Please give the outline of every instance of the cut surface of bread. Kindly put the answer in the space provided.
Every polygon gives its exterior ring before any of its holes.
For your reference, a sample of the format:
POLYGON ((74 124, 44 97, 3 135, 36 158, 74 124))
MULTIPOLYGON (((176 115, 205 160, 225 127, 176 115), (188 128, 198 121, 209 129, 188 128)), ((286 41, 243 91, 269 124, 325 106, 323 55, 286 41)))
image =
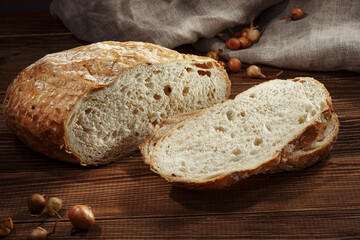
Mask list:
POLYGON ((30 147, 51 157, 70 162, 93 165, 106 164, 130 153, 137 149, 139 144, 153 131, 155 125, 163 120, 176 114, 206 108, 226 100, 230 93, 230 82, 225 70, 213 59, 198 56, 181 54, 154 44, 139 42, 102 42, 48 55, 23 70, 9 87, 4 101, 5 117, 10 128, 30 147))
POLYGON ((170 118, 166 119, 157 125, 156 125, 154 130, 144 142, 140 145, 140 149, 143 157, 144 162, 149 165, 150 158, 150 154, 153 150, 156 145, 158 140, 159 140, 170 130, 174 127, 181 122, 198 114, 201 113, 201 110, 197 110, 199 111, 194 111, 175 115, 170 118))
MULTIPOLYGON (((289 153, 286 157, 282 157, 280 162, 275 166, 263 173, 273 173, 283 171, 287 171, 300 170, 310 166, 323 159, 328 155, 337 137, 339 129, 339 123, 337 115, 333 113, 329 122, 324 131, 313 142, 308 145, 289 153)), ((140 149, 142 153, 144 162, 150 165, 150 155, 157 143, 165 134, 181 122, 194 116, 200 113, 202 111, 192 111, 194 112, 185 113, 176 115, 158 124, 152 134, 141 144, 140 149)))
POLYGON ((273 80, 258 85, 238 95, 234 100, 230 100, 195 114, 191 117, 179 123, 157 140, 155 146, 146 145, 150 141, 145 141, 141 146, 144 156, 144 150, 150 150, 145 159, 153 171, 159 174, 168 181, 195 187, 213 188, 220 188, 231 184, 245 177, 274 168, 283 158, 315 141, 328 124, 332 114, 332 108, 331 99, 325 87, 317 81, 311 78, 298 78, 291 80, 273 80), (289 153, 287 149, 293 150, 289 153))

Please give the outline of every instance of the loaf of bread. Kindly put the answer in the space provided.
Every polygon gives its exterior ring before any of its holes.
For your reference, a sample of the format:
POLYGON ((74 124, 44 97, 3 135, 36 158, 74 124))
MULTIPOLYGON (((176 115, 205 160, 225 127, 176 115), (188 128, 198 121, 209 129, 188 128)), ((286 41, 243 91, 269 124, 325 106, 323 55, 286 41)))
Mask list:
POLYGON ((206 108, 226 100, 230 92, 230 82, 225 70, 214 60, 209 58, 184 54, 152 44, 139 42, 102 42, 47 55, 22 71, 9 86, 4 101, 5 118, 9 126, 23 142, 33 149, 53 158, 83 165, 96 165, 109 163, 138 149, 139 144, 153 131, 155 125, 163 120, 176 114, 206 108))
POLYGON ((339 124, 336 116, 333 110, 330 95, 322 84, 311 78, 298 78, 290 80, 273 80, 258 85, 238 95, 234 100, 230 100, 205 110, 175 116, 162 122, 140 147, 146 163, 150 165, 151 169, 170 182, 187 187, 202 188, 221 188, 232 184, 243 178, 259 173, 301 169, 310 165, 327 155, 336 138, 339 124))

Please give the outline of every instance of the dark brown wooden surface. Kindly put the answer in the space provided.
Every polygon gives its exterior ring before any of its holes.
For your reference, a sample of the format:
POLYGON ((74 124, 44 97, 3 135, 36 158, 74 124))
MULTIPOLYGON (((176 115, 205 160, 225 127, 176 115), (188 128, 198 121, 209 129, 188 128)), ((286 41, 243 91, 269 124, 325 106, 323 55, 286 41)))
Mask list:
MULTIPOLYGON (((63 218, 59 223, 55 234, 49 239, 305 239, 360 239, 360 74, 342 71, 338 72, 309 72, 285 70, 282 78, 292 78, 300 76, 312 76, 325 84, 331 94, 335 110, 339 117, 341 125, 337 141, 329 157, 318 164, 303 171, 254 176, 243 181, 226 190, 211 192, 198 192, 175 188, 151 172, 143 162, 139 153, 102 167, 82 167, 60 162, 46 157, 29 149, 6 126, 2 110, 0 114, 0 217, 13 217, 15 230, 6 239, 25 239, 33 228, 40 226, 50 230, 57 218, 32 217, 27 209, 26 199, 33 193, 42 193, 63 198, 64 206, 60 213, 63 218), (74 204, 86 204, 91 206, 96 217, 96 225, 88 232, 69 233, 70 225, 66 212, 74 204)), ((0 15, 0 101, 2 105, 7 87, 17 74, 21 70, 46 54, 75 47, 86 43, 80 41, 70 34, 60 22, 51 18, 48 12, 39 12, 34 15, 27 13, 9 13, 0 15)), ((239 73, 228 73, 232 83, 232 97, 263 80, 247 78, 243 70, 239 73)), ((177 50, 188 53, 198 53, 190 46, 182 46, 177 50)), ((269 74, 276 73, 278 69, 263 66, 263 71, 269 74)))

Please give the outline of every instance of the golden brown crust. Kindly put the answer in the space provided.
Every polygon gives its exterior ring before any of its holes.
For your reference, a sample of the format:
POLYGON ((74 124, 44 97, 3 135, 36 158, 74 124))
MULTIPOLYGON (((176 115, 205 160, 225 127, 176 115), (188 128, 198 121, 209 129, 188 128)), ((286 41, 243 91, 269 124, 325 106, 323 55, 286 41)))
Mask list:
POLYGON ((267 173, 272 173, 284 171, 294 171, 301 170, 310 166, 326 158, 330 152, 333 146, 336 141, 339 129, 340 124, 337 116, 335 113, 331 116, 335 121, 334 131, 332 133, 330 140, 323 144, 315 148, 306 150, 303 154, 293 156, 289 156, 283 159, 277 166, 266 172, 267 173))
MULTIPOLYGON (((215 60, 198 56, 181 54, 177 52, 154 44, 138 42, 103 42, 79 47, 65 51, 47 55, 22 71, 10 85, 5 96, 4 105, 5 117, 8 125, 17 136, 29 147, 50 157, 69 162, 83 164, 82 160, 72 152, 66 140, 66 122, 78 102, 88 93, 102 87, 108 86, 115 82, 124 70, 142 64, 157 64, 187 60, 196 62, 211 61, 216 64, 215 60)), ((227 98, 230 93, 230 81, 227 77, 228 89, 227 98)))
MULTIPOLYGON (((276 166, 281 161, 280 152, 279 152, 270 160, 254 169, 234 172, 224 175, 223 175, 211 180, 202 182, 180 182, 174 181, 164 178, 166 180, 170 182, 175 186, 192 189, 201 190, 216 190, 225 188, 230 186, 236 183, 241 180, 249 177, 263 172, 276 166)), ((152 169, 155 173, 157 171, 152 169)))

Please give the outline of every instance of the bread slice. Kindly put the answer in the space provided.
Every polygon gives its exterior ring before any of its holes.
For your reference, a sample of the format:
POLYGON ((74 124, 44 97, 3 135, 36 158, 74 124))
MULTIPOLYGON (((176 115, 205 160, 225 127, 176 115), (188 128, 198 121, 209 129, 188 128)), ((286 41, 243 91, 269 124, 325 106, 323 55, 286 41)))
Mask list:
POLYGON ((256 86, 240 94, 234 99, 210 108, 194 115, 186 120, 179 123, 157 141, 155 146, 146 145, 149 141, 142 144, 142 151, 145 156, 145 161, 150 165, 152 170, 171 182, 189 187, 204 188, 221 188, 236 182, 240 179, 260 172, 264 172, 277 166, 283 158, 315 141, 318 136, 322 133, 328 124, 333 112, 330 96, 325 87, 317 81, 311 78, 299 78, 291 80, 272 80, 256 86), (145 149, 150 149, 150 153, 146 156, 145 149))
MULTIPOLYGON (((293 152, 290 152, 286 157, 282 157, 278 165, 274 166, 273 168, 266 171, 263 173, 273 173, 283 171, 290 171, 301 170, 314 164, 327 157, 335 142, 339 131, 339 123, 337 115, 333 113, 329 122, 324 131, 320 134, 318 138, 308 145, 293 152)), ((194 111, 192 112, 179 114, 163 121, 155 127, 155 129, 151 135, 139 146, 142 153, 143 159, 146 164, 150 164, 150 155, 157 143, 165 134, 181 122, 200 113, 202 111, 194 111)))
POLYGON ((28 146, 53 158, 84 165, 96 165, 108 163, 128 154, 137 149, 139 144, 152 132, 156 124, 175 114, 206 108, 226 100, 230 93, 230 83, 226 71, 213 59, 198 56, 181 54, 177 52, 154 44, 138 42, 101 42, 57 53, 47 55, 22 71, 9 87, 4 101, 5 117, 9 126, 28 146))

